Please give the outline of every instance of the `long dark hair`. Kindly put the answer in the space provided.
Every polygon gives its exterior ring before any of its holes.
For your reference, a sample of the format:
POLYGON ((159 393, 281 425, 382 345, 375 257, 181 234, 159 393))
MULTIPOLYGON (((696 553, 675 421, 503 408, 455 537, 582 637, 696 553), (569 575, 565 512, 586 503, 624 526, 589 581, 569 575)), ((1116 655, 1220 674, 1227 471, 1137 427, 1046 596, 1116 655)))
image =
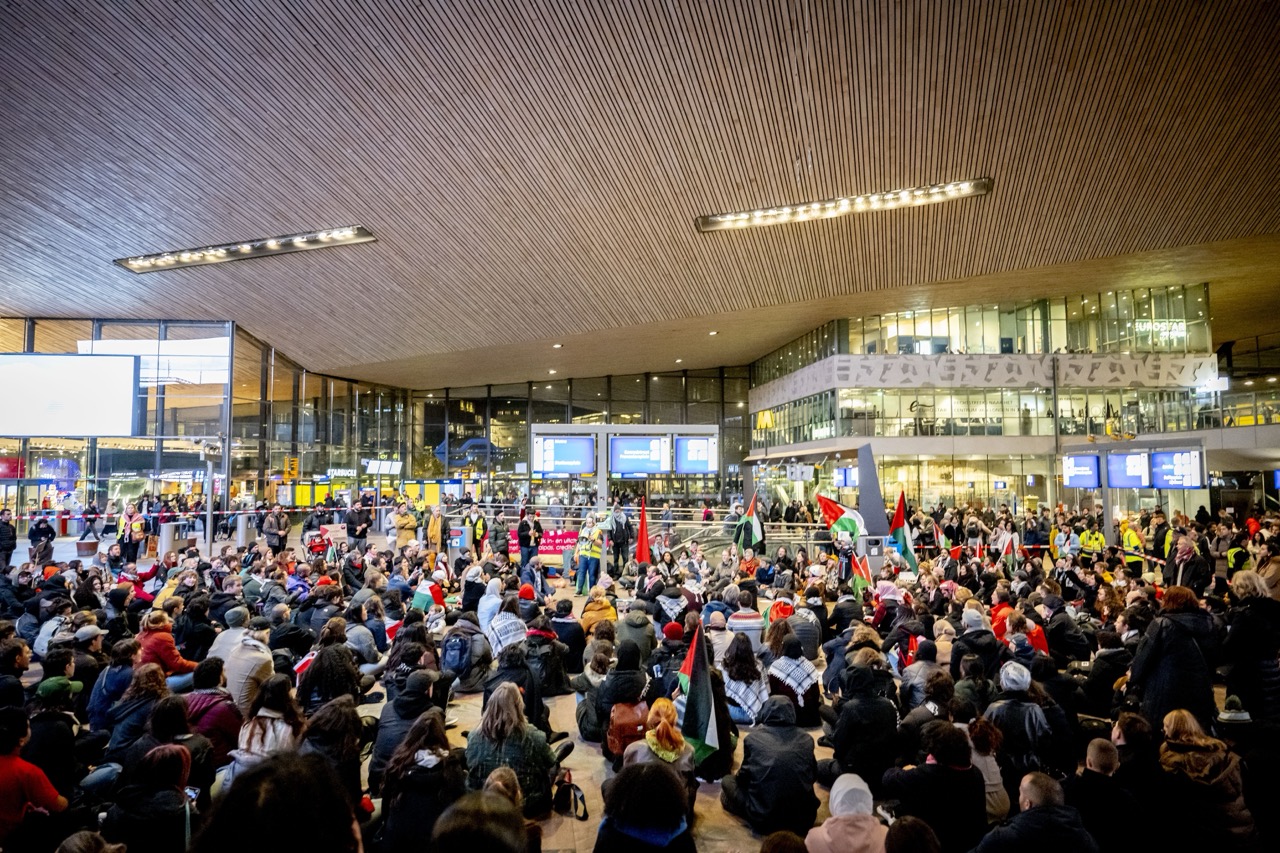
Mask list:
MULTIPOLYGON (((258 722, 258 713, 264 709, 277 712, 291 729, 295 739, 300 737, 306 726, 306 721, 302 711, 292 694, 292 685, 288 677, 282 674, 273 674, 262 683, 251 705, 249 717, 246 723, 255 729, 260 738, 263 724, 258 722)), ((251 748, 255 731, 250 731, 248 744, 251 748)))
POLYGON ((447 753, 449 745, 445 727, 444 714, 440 708, 432 706, 419 716, 394 752, 389 760, 385 770, 382 795, 389 800, 394 800, 398 796, 400 783, 415 764, 417 751, 427 750, 439 753, 447 753))
POLYGON ((754 683, 760 680, 760 669, 749 638, 743 633, 739 632, 734 637, 726 650, 723 660, 722 669, 726 678, 735 682, 748 683, 754 683))
POLYGON ((322 705, 309 719, 303 740, 336 746, 341 760, 357 758, 360 750, 361 720, 352 695, 342 695, 322 705))
POLYGON ((408 662, 416 666, 424 652, 433 647, 428 645, 431 641, 424 621, 415 623, 403 625, 394 638, 388 653, 387 672, 393 672, 403 662, 408 662), (416 652, 407 647, 417 646, 416 652))
POLYGON ((354 663, 350 650, 340 644, 321 648, 316 657, 304 673, 298 686, 298 692, 308 704, 314 694, 322 701, 328 701, 344 695, 354 696, 359 690, 360 674, 354 663))

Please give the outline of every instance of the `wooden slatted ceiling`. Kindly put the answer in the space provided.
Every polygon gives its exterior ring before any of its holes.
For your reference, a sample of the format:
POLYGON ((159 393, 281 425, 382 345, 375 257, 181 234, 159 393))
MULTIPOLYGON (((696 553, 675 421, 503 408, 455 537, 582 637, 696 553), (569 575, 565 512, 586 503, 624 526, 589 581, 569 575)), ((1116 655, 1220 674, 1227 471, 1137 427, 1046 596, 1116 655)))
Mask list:
MULTIPOLYGON (((554 367, 578 376, 667 365, 620 352, 614 335, 583 336, 571 354, 533 343, 594 330, 636 329, 669 351, 678 335, 689 367, 752 359, 810 326, 819 309, 845 312, 894 299, 962 304, 964 287, 928 288, 1026 270, 1185 247, 1280 233, 1274 188, 1280 175, 1280 4, 1265 2, 863 2, 481 0, 288 4, 233 0, 209 4, 30 1, 0 9, 0 55, 4 56, 0 313, 232 319, 313 369, 427 388, 464 364, 472 381, 523 381, 554 367), (709 236, 693 231, 694 215, 989 175, 996 180, 992 196, 933 207, 709 236), (110 266, 112 257, 353 223, 373 228, 378 244, 140 276, 110 266), (703 316, 725 325, 718 339, 683 342, 706 328, 703 316)), ((1227 265, 1241 252, 1226 249, 1215 283, 1258 281, 1227 265)), ((1063 284, 1028 275, 1043 290, 1063 284)))

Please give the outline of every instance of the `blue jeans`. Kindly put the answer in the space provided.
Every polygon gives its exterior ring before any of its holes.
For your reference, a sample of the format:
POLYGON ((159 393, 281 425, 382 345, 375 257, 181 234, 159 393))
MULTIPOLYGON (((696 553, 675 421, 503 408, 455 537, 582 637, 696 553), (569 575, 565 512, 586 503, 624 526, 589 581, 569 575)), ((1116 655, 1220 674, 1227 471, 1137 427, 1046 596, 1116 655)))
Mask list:
POLYGON ((575 587, 578 594, 586 594, 597 582, 600 564, 600 559, 592 557, 580 557, 578 563, 576 583, 575 587))
POLYGON ((533 546, 520 546, 520 566, 522 567, 528 563, 532 558, 538 554, 538 549, 533 546))

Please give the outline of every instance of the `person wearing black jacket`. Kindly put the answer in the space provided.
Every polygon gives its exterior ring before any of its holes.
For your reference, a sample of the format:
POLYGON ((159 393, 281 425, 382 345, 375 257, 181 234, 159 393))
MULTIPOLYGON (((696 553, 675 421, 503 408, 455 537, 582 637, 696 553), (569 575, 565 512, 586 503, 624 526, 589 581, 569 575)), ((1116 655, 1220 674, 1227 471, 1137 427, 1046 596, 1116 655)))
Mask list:
POLYGON ((417 670, 408 675, 403 689, 392 701, 385 704, 379 718, 377 733, 368 770, 369 791, 376 797, 381 792, 384 772, 394 753, 421 715, 429 709, 435 707, 432 698, 433 674, 424 670, 417 670))
POLYGON ((342 591, 334 585, 327 585, 315 589, 292 616, 295 624, 308 628, 318 635, 330 618, 342 615, 342 591))
POLYGON ((1045 596, 1042 604, 1045 621, 1044 629, 1049 650, 1054 662, 1059 668, 1063 668, 1073 661, 1089 661, 1091 650, 1089 640, 1066 609, 1065 603, 1061 596, 1050 594, 1045 596))
POLYGON ((584 668, 583 656, 586 646, 586 637, 579 621, 573 613, 573 601, 567 598, 559 600, 556 604, 555 614, 550 621, 552 629, 556 634, 560 642, 566 645, 568 650, 564 654, 564 664, 566 673, 573 675, 581 673, 584 668))
POLYGON ((1089 742, 1084 768, 1079 775, 1069 777, 1062 783, 1066 804, 1078 810, 1085 827, 1093 837, 1102 853, 1129 853, 1140 848, 1144 834, 1132 817, 1142 813, 1134 796, 1113 777, 1120 764, 1118 750, 1109 740, 1098 738, 1089 742))
POLYGON ((1176 554, 1170 555, 1170 560, 1163 573, 1166 584, 1170 586, 1184 586, 1193 590, 1197 596, 1203 596, 1213 577, 1213 567, 1198 550, 1189 536, 1184 536, 1178 543, 1176 554))
POLYGON ((832 726, 831 742, 835 757, 818 762, 817 779, 825 786, 830 786, 841 773, 856 773, 878 792, 883 772, 894 764, 897 754, 898 713, 894 703, 880 695, 876 675, 870 666, 854 664, 845 668, 842 678, 842 703, 832 726))
POLYGON ((641 667, 640 648, 633 640, 621 640, 616 649, 617 663, 600 685, 587 694, 575 711, 580 734, 584 741, 602 743, 602 750, 611 761, 614 756, 608 754, 607 744, 603 744, 614 704, 635 704, 643 699, 647 686, 647 678, 641 667))
POLYGON ((814 823, 819 802, 813 791, 818 771, 813 738, 796 725, 795 708, 787 698, 775 695, 764 702, 759 718, 759 725, 745 738, 743 760, 737 773, 722 777, 721 802, 726 811, 746 819, 757 833, 767 834, 783 829, 804 836, 814 823))
POLYGON ((552 731, 549 720, 549 712, 542 698, 542 686, 528 665, 525 643, 515 643, 502 649, 499 655, 497 668, 486 682, 483 696, 482 711, 491 696, 501 683, 512 682, 519 689, 524 701, 525 714, 528 722, 547 735, 548 742, 553 743, 566 737, 568 733, 552 731))
POLYGON ((1097 636, 1099 647, 1085 682, 1081 687, 1083 702, 1081 712, 1110 719, 1116 703, 1116 682, 1126 674, 1133 661, 1132 654, 1125 648, 1118 635, 1113 631, 1099 631, 1097 636))
POLYGON ((423 846, 423 839, 430 838, 436 822, 447 807, 465 794, 467 781, 464 750, 449 748, 443 711, 433 706, 417 718, 389 758, 382 783, 384 826, 381 836, 381 846, 365 846, 372 853, 397 853, 423 846))
POLYGON ((1004 662, 1012 659, 1012 654, 1008 648, 996 638, 993 632, 986 628, 981 612, 970 608, 965 608, 960 615, 964 632, 957 637, 953 644, 950 662, 951 676, 957 681, 961 678, 960 663, 966 654, 973 654, 981 660, 987 678, 994 680, 1001 666, 1004 662))
POLYGON ((316 642, 316 634, 309 628, 291 622, 291 612, 288 604, 276 604, 270 609, 268 617, 272 624, 267 646, 273 651, 286 650, 295 658, 300 658, 306 655, 316 642))
POLYGON ((1177 709, 1187 709, 1195 715, 1205 730, 1211 730, 1216 717, 1216 708, 1212 687, 1213 671, 1208 663, 1215 646, 1213 619, 1201 608, 1194 592, 1186 587, 1172 586, 1165 591, 1160 614, 1148 627, 1140 643, 1130 670, 1129 689, 1140 697, 1142 713, 1151 721, 1161 721, 1168 712, 1177 709))
POLYGON ((72 713, 73 702, 82 685, 59 675, 40 683, 33 705, 33 714, 30 720, 30 738, 22 749, 21 757, 43 770, 60 795, 70 799, 74 796, 77 782, 85 775, 85 769, 78 760, 76 753, 75 719, 72 713))
POLYGON ((1280 601, 1271 598, 1264 581, 1254 571, 1238 571, 1232 581, 1231 593, 1236 605, 1228 612, 1228 631, 1222 645, 1222 660, 1232 666, 1227 678, 1227 694, 1238 696, 1254 720, 1275 720, 1280 717, 1280 667, 1277 663, 1277 656, 1280 652, 1280 601))
POLYGON ((363 552, 367 543, 367 539, 372 522, 370 511, 363 503, 357 503, 346 512, 345 521, 347 532, 348 541, 352 549, 363 552))
POLYGON ((853 624, 862 621, 863 615, 863 608, 860 598, 854 596, 850 587, 846 584, 842 584, 838 590, 838 596, 830 615, 833 637, 841 635, 853 624))
POLYGON ((964 732, 946 720, 936 720, 923 726, 921 744, 929 760, 925 764, 908 768, 890 768, 884 772, 881 784, 883 796, 900 801, 894 813, 898 816, 908 815, 922 819, 934 829, 944 853, 964 853, 978 843, 987 830, 985 785, 981 771, 972 765, 970 743, 964 732))
POLYGON ((1097 853, 1098 846, 1083 824, 1078 811, 1066 805, 1062 787, 1048 775, 1036 772, 1027 774, 1021 781, 1018 791, 1019 813, 990 831, 974 849, 975 853, 1021 853, 1033 849, 1039 853, 1097 853))
POLYGON ((7 572, 11 567, 12 555, 17 546, 17 533, 16 528, 12 521, 12 512, 8 509, 0 510, 0 572, 7 572))

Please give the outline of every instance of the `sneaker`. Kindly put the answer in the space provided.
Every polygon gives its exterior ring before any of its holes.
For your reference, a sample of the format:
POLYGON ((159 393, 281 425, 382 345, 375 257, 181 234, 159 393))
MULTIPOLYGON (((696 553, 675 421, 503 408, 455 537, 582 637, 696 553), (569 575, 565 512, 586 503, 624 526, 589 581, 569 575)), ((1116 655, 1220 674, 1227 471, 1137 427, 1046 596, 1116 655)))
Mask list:
POLYGON ((826 735, 822 735, 817 740, 817 745, 821 747, 834 748, 834 745, 826 735))
POLYGON ((554 749, 555 763, 560 764, 572 753, 575 747, 575 743, 572 740, 562 743, 554 749))
POLYGON ((568 732, 557 732, 553 731, 548 737, 548 743, 553 744, 568 737, 568 732))
POLYGON ((458 718, 454 717, 446 718, 445 724, 447 729, 453 728, 458 725, 458 718))
POLYGON ((465 739, 469 738, 470 730, 461 730, 459 733, 462 738, 465 739))

